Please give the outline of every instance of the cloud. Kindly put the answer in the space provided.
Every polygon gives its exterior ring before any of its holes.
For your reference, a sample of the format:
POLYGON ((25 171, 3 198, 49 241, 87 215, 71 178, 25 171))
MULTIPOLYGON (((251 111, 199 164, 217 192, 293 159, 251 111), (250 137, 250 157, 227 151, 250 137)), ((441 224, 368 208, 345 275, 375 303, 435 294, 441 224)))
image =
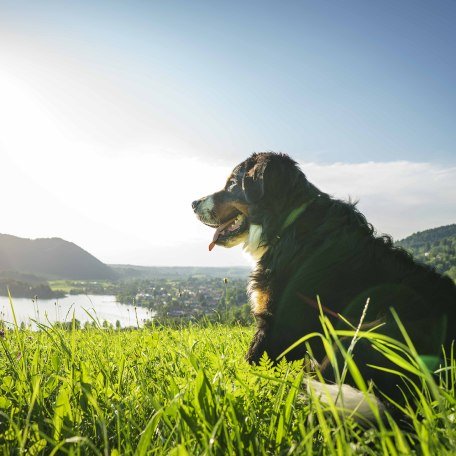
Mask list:
POLYGON ((455 190, 456 174, 456 167, 446 167, 437 164, 402 161, 393 162, 337 163, 329 164, 301 163, 301 168, 309 179, 322 190, 338 198, 359 200, 358 206, 380 233, 391 234, 396 240, 418 231, 456 222, 456 194, 455 190))

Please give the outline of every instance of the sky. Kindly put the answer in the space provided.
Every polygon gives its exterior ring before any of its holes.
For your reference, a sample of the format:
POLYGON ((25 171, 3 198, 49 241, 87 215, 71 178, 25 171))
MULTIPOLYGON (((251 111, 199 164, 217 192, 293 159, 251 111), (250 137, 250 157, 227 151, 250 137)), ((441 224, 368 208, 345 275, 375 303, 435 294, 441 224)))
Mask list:
POLYGON ((417 1, 228 1, 21 1, 0 1, 0 189, 2 213, 0 232, 28 238, 59 237, 76 243, 105 262, 126 264, 231 266, 249 264, 240 248, 207 250, 214 232, 197 221, 191 209, 191 201, 221 188, 232 168, 254 151, 284 151, 298 161, 309 180, 336 198, 360 200, 358 206, 380 233, 390 233, 395 240, 421 230, 456 222, 456 27, 456 1, 417 1))

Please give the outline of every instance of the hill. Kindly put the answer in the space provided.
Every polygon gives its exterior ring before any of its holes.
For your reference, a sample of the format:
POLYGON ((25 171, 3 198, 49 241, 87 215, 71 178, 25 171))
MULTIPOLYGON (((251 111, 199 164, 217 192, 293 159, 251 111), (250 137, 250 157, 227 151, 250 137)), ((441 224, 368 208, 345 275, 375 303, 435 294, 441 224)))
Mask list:
POLYGON ((0 272, 9 275, 19 272, 23 274, 31 274, 43 279, 103 280, 112 280, 117 278, 117 274, 114 270, 74 243, 57 238, 27 239, 5 234, 0 234, 0 272))
POLYGON ((402 240, 396 242, 396 244, 411 252, 417 260, 435 267, 438 272, 449 275, 454 280, 456 280, 456 224, 452 224, 415 233, 402 240))

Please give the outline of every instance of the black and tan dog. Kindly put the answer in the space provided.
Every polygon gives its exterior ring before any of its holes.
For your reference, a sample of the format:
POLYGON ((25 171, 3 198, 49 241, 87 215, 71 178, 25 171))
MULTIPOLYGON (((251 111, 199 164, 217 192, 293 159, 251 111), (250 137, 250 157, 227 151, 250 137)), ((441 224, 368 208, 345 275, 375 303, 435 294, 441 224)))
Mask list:
MULTIPOLYGON (((456 335, 456 287, 449 278, 440 275, 430 268, 415 262, 409 254, 393 245, 389 236, 376 237, 373 228, 353 204, 331 198, 309 182, 293 160, 286 155, 268 152, 254 154, 235 168, 222 190, 193 202, 192 206, 200 221, 214 228, 215 233, 209 249, 217 245, 228 247, 242 244, 257 262, 251 276, 249 286, 252 309, 257 321, 257 330, 247 354, 248 361, 256 363, 265 352, 273 359, 306 334, 321 331, 319 308, 316 300, 319 295, 325 313, 334 320, 334 324, 348 329, 340 320, 339 314, 354 322, 359 320, 367 299, 371 298, 365 321, 384 323, 377 331, 397 339, 404 340, 389 308, 394 308, 421 356, 429 362, 438 359, 442 344, 448 348, 456 335)), ((399 377, 370 366, 374 365, 397 370, 382 354, 372 348, 366 338, 357 343, 353 356, 365 379, 371 380, 380 391, 397 400, 402 398, 399 377)), ((323 373, 329 379, 334 379, 332 368, 325 360, 326 352, 317 337, 309 342, 315 361, 323 364, 323 373)), ((289 360, 302 358, 306 353, 306 346, 302 343, 286 355, 289 360)))

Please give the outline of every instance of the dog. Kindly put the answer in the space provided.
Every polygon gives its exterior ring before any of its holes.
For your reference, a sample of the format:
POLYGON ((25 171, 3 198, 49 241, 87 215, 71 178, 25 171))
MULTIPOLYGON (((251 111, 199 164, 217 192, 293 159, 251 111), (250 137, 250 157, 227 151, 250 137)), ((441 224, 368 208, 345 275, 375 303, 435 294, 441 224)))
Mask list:
MULTIPOLYGON (((450 278, 441 275, 431 268, 415 262, 410 254, 394 245, 390 236, 376 236, 374 229, 352 203, 334 199, 309 182, 294 160, 283 153, 255 153, 234 168, 223 189, 193 202, 192 207, 201 222, 215 229, 209 251, 216 246, 231 247, 241 244, 256 262, 248 284, 249 297, 258 328, 245 358, 251 363, 258 363, 265 353, 274 361, 288 349, 285 356, 288 361, 309 357, 319 365, 326 380, 337 381, 337 373, 320 338, 312 337, 305 343, 296 344, 303 336, 322 331, 322 312, 338 329, 349 329, 346 322, 359 322, 364 309, 366 326, 378 326, 376 332, 405 342, 397 317, 404 326, 418 353, 432 370, 438 366, 443 345, 448 352, 456 335, 456 287, 450 278)), ((388 373, 387 369, 400 373, 401 369, 373 347, 368 338, 360 338, 353 348, 352 355, 364 379, 372 383, 378 397, 385 395, 394 401, 404 404, 404 386, 398 374, 388 373)), ((342 347, 347 350, 353 338, 342 339, 342 347)), ((356 386, 356 381, 349 374, 345 380, 348 385, 356 386)))

